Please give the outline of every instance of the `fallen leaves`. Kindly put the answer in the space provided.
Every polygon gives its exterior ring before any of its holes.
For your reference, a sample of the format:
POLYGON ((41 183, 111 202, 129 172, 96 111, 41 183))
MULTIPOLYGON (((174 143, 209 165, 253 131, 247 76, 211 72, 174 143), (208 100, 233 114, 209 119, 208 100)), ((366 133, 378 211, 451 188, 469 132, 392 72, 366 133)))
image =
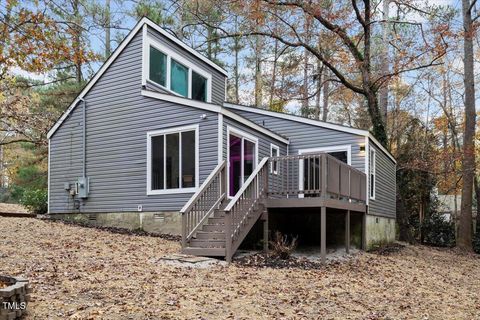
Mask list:
POLYGON ((180 243, 160 238, 129 233, 125 234, 34 219, 0 218, 0 274, 21 275, 29 279, 34 291, 27 319, 259 319, 317 319, 473 319, 480 318, 480 257, 462 255, 450 250, 410 245, 386 255, 363 253, 346 262, 333 264, 327 267, 305 267, 304 262, 279 268, 265 265, 261 257, 256 257, 249 267, 239 263, 233 263, 228 266, 215 265, 210 268, 187 268, 157 263, 159 257, 180 252, 180 243))

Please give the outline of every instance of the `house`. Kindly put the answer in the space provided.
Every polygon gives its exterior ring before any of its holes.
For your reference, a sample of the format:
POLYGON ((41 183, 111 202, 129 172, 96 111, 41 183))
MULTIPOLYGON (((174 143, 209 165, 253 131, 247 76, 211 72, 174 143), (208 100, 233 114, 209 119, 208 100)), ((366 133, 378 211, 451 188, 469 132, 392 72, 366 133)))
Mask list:
POLYGON ((377 243, 393 241, 395 234, 395 159, 368 131, 225 102, 227 73, 224 69, 206 58, 146 18, 142 18, 73 102, 48 133, 49 144, 48 209, 50 215, 63 219, 164 233, 182 234, 184 252, 230 258, 243 241, 256 231, 263 238, 274 230, 302 233, 306 243, 321 244, 321 251, 324 257, 328 246, 355 244, 359 247, 367 248, 377 243))

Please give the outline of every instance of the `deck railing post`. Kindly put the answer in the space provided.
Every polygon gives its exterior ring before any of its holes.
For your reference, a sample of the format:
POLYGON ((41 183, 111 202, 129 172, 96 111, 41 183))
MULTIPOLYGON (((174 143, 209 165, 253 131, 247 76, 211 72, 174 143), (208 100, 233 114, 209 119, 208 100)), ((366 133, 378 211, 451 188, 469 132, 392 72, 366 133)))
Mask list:
POLYGON ((182 213, 182 249, 185 249, 186 245, 187 229, 187 220, 186 213, 182 213))
POLYGON ((322 199, 326 199, 327 189, 327 161, 326 154, 321 154, 321 170, 322 174, 321 179, 321 197, 322 199))

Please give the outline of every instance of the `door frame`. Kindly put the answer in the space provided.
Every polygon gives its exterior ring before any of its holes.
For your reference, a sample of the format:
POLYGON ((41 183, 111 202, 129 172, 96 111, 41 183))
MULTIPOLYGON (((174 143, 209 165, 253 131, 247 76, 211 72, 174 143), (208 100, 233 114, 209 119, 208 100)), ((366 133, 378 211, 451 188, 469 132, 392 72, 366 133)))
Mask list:
MULTIPOLYGON (((258 152, 259 148, 258 137, 236 128, 227 125, 226 144, 227 156, 226 154, 227 160, 227 177, 226 181, 227 185, 227 198, 233 198, 233 196, 230 196, 230 135, 233 135, 242 139, 241 150, 241 157, 243 157, 244 151, 244 145, 243 141, 246 140, 250 142, 255 144, 255 149, 254 156, 255 158, 253 162, 254 166, 253 170, 255 170, 258 165, 259 161, 258 152)), ((241 176, 244 177, 244 167, 242 161, 241 172, 241 176)), ((243 186, 243 180, 242 183, 243 186)))
MULTIPOLYGON (((299 155, 323 152, 325 153, 345 151, 347 152, 347 164, 351 167, 351 150, 352 144, 346 145, 332 146, 324 147, 320 147, 303 149, 299 149, 298 152, 299 155)), ((299 191, 303 191, 304 173, 303 175, 304 169, 304 161, 299 160, 299 174, 298 179, 299 187, 299 191)), ((304 198, 304 194, 299 192, 298 198, 304 198)))

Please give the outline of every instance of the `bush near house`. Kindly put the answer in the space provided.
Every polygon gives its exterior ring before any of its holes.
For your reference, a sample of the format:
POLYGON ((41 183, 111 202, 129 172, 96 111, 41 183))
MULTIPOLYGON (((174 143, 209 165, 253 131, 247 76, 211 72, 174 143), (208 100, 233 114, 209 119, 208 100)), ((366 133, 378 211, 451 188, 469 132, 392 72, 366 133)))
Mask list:
POLYGON ((448 221, 442 216, 438 213, 435 212, 425 219, 421 225, 421 227, 423 238, 423 243, 434 246, 443 247, 454 247, 456 242, 455 237, 455 231, 454 222, 448 221))
POLYGON ((48 191, 45 189, 35 189, 31 190, 25 190, 19 202, 26 207, 30 211, 36 214, 43 214, 47 213, 48 209, 48 191))

